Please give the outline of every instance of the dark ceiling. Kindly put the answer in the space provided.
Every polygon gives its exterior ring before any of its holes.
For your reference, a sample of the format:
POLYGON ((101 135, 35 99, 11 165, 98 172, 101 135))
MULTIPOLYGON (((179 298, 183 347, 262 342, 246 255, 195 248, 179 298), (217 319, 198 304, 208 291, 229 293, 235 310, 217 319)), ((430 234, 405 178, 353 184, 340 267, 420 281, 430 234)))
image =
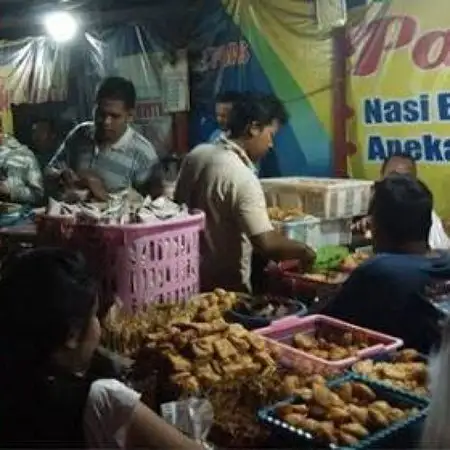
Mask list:
POLYGON ((144 21, 146 16, 151 17, 155 9, 164 6, 165 13, 174 13, 178 14, 185 9, 189 9, 207 0, 0 0, 0 39, 15 39, 27 36, 43 34, 42 17, 47 12, 56 9, 67 9, 77 15, 84 28, 109 26, 130 21, 144 21))

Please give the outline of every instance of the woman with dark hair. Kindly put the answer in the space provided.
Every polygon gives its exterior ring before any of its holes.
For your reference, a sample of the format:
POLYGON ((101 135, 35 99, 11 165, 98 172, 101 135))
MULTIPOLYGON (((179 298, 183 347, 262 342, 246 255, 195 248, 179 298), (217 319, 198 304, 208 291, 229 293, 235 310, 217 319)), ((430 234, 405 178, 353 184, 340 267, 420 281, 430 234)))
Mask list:
POLYGON ((59 249, 41 249, 25 252, 13 258, 3 269, 0 281, 0 448, 172 448, 197 449, 201 447, 181 434, 141 403, 139 394, 116 380, 104 379, 96 380, 86 374, 99 341, 100 328, 97 316, 97 292, 95 283, 88 273, 84 260, 76 254, 59 249))

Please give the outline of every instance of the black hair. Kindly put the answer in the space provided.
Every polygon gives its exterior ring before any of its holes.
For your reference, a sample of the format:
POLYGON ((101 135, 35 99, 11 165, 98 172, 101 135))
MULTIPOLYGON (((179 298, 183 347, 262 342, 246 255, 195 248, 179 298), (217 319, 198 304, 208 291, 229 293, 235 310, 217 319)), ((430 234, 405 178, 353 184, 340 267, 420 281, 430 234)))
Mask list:
POLYGON ((109 77, 104 79, 97 90, 96 101, 98 103, 102 100, 106 99, 123 101, 127 109, 134 109, 136 105, 136 93, 134 85, 132 82, 122 77, 109 77))
POLYGON ((249 94, 244 96, 234 104, 230 116, 228 127, 232 138, 238 138, 244 136, 250 126, 255 123, 261 127, 269 125, 276 119, 282 124, 286 123, 288 119, 288 115, 286 110, 278 98, 272 95, 249 94))
POLYGON ((381 168, 381 173, 383 174, 386 168, 386 167, 391 160, 396 158, 405 160, 410 162, 415 169, 416 166, 416 162, 414 158, 408 153, 393 153, 384 159, 381 168))
POLYGON ((226 91, 222 93, 219 93, 216 97, 215 102, 218 103, 230 103, 234 104, 236 101, 240 100, 243 95, 244 94, 236 91, 226 91))
POLYGON ((432 221, 433 195, 425 184, 410 174, 400 174, 394 173, 375 183, 370 208, 370 213, 376 226, 382 229, 383 234, 393 242, 400 245, 415 242, 427 242, 432 221))
POLYGON ((85 260, 78 254, 58 248, 40 248, 21 252, 7 260, 2 268, 0 282, 0 360, 3 360, 0 379, 12 381, 11 377, 32 376, 33 371, 39 372, 51 364, 51 356, 59 348, 65 344, 73 330, 84 331, 94 313, 97 300, 97 285, 87 269, 85 260))

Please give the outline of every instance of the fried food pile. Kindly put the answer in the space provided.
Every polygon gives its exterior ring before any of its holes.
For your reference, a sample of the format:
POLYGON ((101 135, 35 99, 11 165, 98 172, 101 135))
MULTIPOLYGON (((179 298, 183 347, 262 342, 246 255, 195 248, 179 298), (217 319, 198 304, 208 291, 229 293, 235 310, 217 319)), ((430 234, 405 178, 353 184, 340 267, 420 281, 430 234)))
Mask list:
POLYGON ((279 221, 289 221, 295 219, 299 219, 305 215, 301 207, 291 208, 270 207, 267 209, 270 220, 279 221))
POLYGON ((128 357, 134 357, 145 343, 147 335, 165 327, 175 321, 209 322, 222 317, 223 312, 232 308, 238 300, 238 295, 233 292, 228 292, 222 289, 217 289, 213 292, 196 296, 185 304, 153 304, 142 308, 132 315, 122 310, 114 310, 107 318, 102 329, 102 345, 111 350, 128 357))
POLYGON ((303 389, 309 389, 315 384, 325 384, 326 380, 318 375, 309 376, 280 368, 273 376, 263 378, 251 377, 208 390, 205 395, 213 405, 215 414, 215 425, 213 429, 213 440, 220 446, 222 436, 224 446, 228 448, 255 448, 263 444, 269 433, 266 428, 259 423, 256 413, 260 408, 291 396, 303 389))
POLYGON ((335 272, 331 271, 326 273, 310 273, 302 274, 302 278, 308 281, 312 282, 323 283, 333 285, 339 285, 343 283, 348 277, 348 273, 335 272))
POLYGON ((164 329, 147 335, 147 343, 138 356, 137 365, 142 364, 142 360, 156 368, 168 378, 173 385, 178 387, 184 392, 197 393, 221 382, 254 375, 265 377, 273 373, 276 369, 276 363, 266 348, 265 341, 257 335, 248 331, 239 324, 228 324, 222 319, 217 319, 210 323, 200 322, 174 322, 164 329))
POLYGON ((319 328, 313 335, 298 333, 293 336, 293 345, 297 348, 317 357, 330 361, 337 361, 351 357, 356 355, 359 350, 366 348, 371 345, 365 334, 354 331, 349 331, 338 329, 335 327, 324 326, 319 328))
POLYGON ((399 352, 388 362, 383 361, 375 362, 369 359, 355 363, 353 367, 354 371, 369 378, 389 384, 397 388, 408 390, 418 395, 425 396, 429 396, 428 382, 427 384, 428 374, 428 368, 426 362, 420 359, 420 355, 415 349, 406 349, 399 352))
POLYGON ((298 404, 281 405, 276 410, 277 417, 292 426, 304 430, 312 435, 323 444, 354 445, 371 434, 411 415, 418 412, 416 408, 404 408, 392 405, 385 400, 377 399, 376 393, 366 384, 353 381, 348 381, 335 388, 330 389, 320 384, 314 384, 311 389, 304 389, 304 393, 299 397, 303 400, 298 404))

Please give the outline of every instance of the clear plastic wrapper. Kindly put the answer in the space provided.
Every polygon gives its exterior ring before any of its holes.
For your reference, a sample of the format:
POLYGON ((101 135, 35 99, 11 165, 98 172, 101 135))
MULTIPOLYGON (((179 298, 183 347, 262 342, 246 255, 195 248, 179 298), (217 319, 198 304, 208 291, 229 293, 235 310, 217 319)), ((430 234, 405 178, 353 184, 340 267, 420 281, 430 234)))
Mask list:
POLYGON ((213 448, 206 440, 214 421, 214 416, 212 404, 208 400, 194 397, 183 400, 167 403, 161 405, 161 409, 162 417, 169 423, 193 439, 200 443, 206 448, 213 448))

